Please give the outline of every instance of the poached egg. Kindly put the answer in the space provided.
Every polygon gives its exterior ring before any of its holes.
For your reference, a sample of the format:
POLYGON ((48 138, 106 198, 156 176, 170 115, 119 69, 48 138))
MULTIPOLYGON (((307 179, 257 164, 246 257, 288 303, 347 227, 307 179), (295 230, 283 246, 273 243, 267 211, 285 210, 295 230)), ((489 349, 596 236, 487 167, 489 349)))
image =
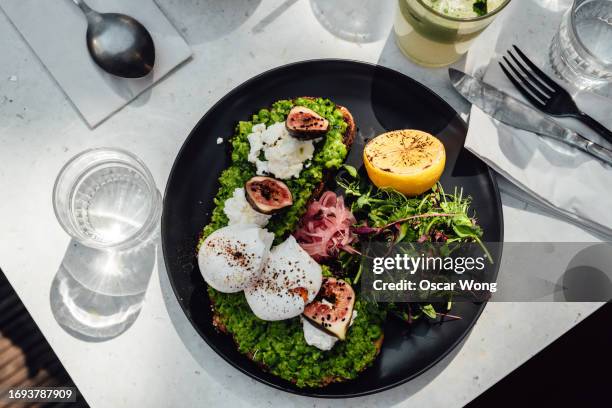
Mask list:
POLYGON ((229 293, 238 292, 248 287, 258 278, 269 255, 274 236, 273 234, 255 224, 239 224, 220 228, 207 237, 201 246, 198 255, 198 264, 205 281, 212 287, 220 292, 229 293))
POLYGON ((301 248, 293 236, 289 236, 284 242, 273 248, 261 273, 251 286, 245 288, 244 291, 248 304, 255 315, 263 320, 273 321, 289 319, 300 315, 304 310, 305 305, 313 301, 322 286, 322 270, 320 265, 312 259, 308 253, 301 248))

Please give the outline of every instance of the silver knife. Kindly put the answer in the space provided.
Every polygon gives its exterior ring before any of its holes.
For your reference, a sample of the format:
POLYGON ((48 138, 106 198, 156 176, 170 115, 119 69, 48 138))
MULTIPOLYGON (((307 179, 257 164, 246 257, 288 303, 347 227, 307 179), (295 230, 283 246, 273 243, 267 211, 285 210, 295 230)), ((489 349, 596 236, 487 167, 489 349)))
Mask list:
POLYGON ((452 85, 464 98, 481 109, 492 117, 508 125, 554 139, 577 148, 606 163, 612 165, 612 151, 584 137, 572 130, 564 127, 528 105, 488 84, 458 70, 450 68, 449 74, 452 85))

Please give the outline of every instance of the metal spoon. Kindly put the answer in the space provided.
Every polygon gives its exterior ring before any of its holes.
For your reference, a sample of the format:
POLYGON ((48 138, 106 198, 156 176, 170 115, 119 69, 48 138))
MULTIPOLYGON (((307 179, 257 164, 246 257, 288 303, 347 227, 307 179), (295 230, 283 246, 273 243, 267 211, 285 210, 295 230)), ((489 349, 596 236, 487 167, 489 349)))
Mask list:
POLYGON ((127 15, 115 13, 99 13, 92 9, 82 0, 72 0, 86 15, 88 25, 86 39, 89 52, 94 61, 103 69, 109 73, 120 77, 131 78, 138 78, 146 76, 153 68, 155 60, 155 47, 151 35, 143 25, 135 19, 127 15))

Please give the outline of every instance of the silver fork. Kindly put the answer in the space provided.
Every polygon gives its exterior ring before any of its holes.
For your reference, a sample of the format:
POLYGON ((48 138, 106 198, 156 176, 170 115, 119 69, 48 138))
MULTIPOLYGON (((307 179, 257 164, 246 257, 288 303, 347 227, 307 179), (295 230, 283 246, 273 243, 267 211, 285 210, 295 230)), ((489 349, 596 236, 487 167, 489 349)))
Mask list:
POLYGON ((548 114, 559 117, 573 117, 584 123, 612 144, 612 132, 603 125, 579 109, 570 94, 535 65, 515 44, 514 50, 518 57, 511 50, 507 50, 510 58, 502 57, 505 63, 499 62, 502 69, 508 78, 521 93, 527 99, 537 108, 548 114))

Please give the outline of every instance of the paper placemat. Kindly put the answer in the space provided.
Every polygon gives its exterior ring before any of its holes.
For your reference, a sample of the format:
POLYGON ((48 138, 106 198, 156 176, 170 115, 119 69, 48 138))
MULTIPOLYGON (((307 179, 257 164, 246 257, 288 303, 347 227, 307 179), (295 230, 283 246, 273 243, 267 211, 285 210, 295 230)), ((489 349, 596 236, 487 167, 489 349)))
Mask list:
MULTIPOLYGON (((505 125, 491 118, 476 106, 472 106, 468 131, 465 147, 471 151, 523 191, 530 199, 551 210, 555 215, 563 217, 605 236, 612 236, 612 216, 606 204, 612 199, 608 186, 612 173, 612 166, 602 162, 577 149, 557 141, 505 125)), ((606 126, 612 127, 612 122, 607 114, 610 106, 610 101, 601 96, 582 91, 577 101, 580 107, 602 122, 606 126)), ((520 99, 524 99, 505 76, 494 59, 484 78, 486 82, 520 99)), ((569 120, 563 122, 558 120, 563 125, 574 128, 597 142, 608 146, 605 141, 593 134, 589 134, 582 126, 569 120)))
POLYGON ((191 50, 185 41, 152 0, 88 0, 88 5, 99 12, 115 12, 129 15, 140 21, 150 32, 154 40, 156 48, 156 59, 154 71, 146 77, 137 79, 125 79, 115 77, 105 72, 94 63, 87 50, 86 39, 87 23, 85 17, 72 0, 0 0, 0 6, 91 128, 96 126, 153 85, 172 70, 191 56, 191 50))

